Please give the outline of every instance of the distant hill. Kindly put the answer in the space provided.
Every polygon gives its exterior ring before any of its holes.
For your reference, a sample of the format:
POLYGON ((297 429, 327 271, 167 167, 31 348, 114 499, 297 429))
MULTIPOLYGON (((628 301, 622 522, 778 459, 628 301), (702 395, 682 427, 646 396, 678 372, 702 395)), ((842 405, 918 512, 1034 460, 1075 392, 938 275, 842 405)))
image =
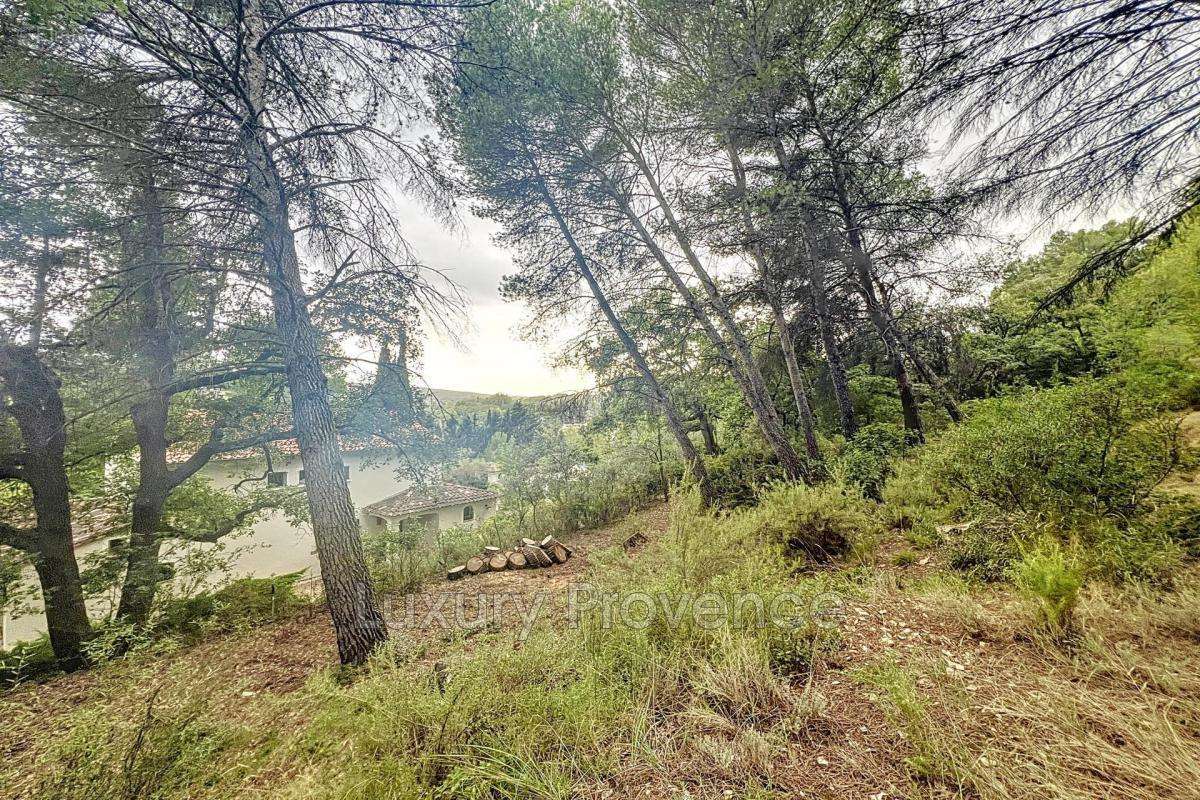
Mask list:
POLYGON ((498 393, 486 393, 435 388, 426 391, 431 397, 431 405, 435 408, 439 406, 446 411, 464 414, 485 413, 490 410, 504 411, 519 402, 542 413, 548 413, 567 421, 580 421, 588 412, 591 403, 585 396, 575 397, 571 395, 549 395, 527 396, 498 393))
POLYGON ((502 393, 485 393, 459 390, 435 389, 426 390, 432 395, 435 405, 439 404, 448 411, 479 411, 491 408, 501 409, 506 408, 518 401, 523 401, 529 403, 535 403, 545 398, 513 395, 502 393))

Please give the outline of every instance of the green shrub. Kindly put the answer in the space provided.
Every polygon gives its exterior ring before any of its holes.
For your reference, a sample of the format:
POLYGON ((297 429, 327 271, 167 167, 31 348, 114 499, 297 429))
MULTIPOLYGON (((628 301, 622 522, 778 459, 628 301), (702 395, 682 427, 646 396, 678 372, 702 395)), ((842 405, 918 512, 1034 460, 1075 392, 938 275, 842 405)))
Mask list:
POLYGON ((846 481, 859 487, 866 496, 879 499, 885 484, 892 471, 893 462, 904 454, 907 447, 905 431, 901 426, 889 423, 874 423, 862 427, 847 445, 837 460, 840 473, 846 481))
POLYGON ((0 652, 0 688, 9 688, 28 681, 38 681, 59 673, 59 669, 48 636, 44 635, 31 641, 18 643, 10 649, 0 652))
POLYGON ((1082 380, 1070 385, 1039 391, 1026 391, 971 404, 967 421, 938 438, 920 454, 921 471, 945 493, 960 496, 964 503, 986 506, 1001 512, 1046 513, 1065 519, 1075 514, 1133 514, 1180 461, 1180 445, 1175 424, 1153 417, 1155 409, 1134 396, 1128 395, 1114 381, 1082 380))
POLYGON ((1192 496, 1165 492, 1153 498, 1152 507, 1138 522, 1139 526, 1150 534, 1159 536, 1177 545, 1189 556, 1200 557, 1200 498, 1192 496))
POLYGON ((822 654, 832 652, 837 647, 838 635, 836 627, 823 624, 820 620, 807 615, 788 624, 773 624, 762 629, 760 636, 764 645, 770 666, 777 673, 784 676, 793 676, 807 673, 822 654))
POLYGON ((1119 524, 1109 519, 1100 519, 1084 531, 1089 574, 1115 582, 1142 581, 1159 584, 1168 584, 1182 562, 1182 548, 1159 527, 1138 521, 1131 524, 1119 524))
POLYGON ((866 547, 873 542, 878 532, 878 526, 868 503, 856 489, 831 481, 814 486, 796 483, 776 484, 761 493, 758 506, 748 512, 763 539, 783 546, 789 555, 804 555, 816 561, 825 561, 847 553, 857 546, 866 547))
POLYGON ((175 635, 194 636, 213 631, 224 631, 257 625, 282 618, 306 604, 296 592, 296 585, 304 573, 298 572, 285 575, 261 578, 251 577, 238 579, 215 591, 203 593, 190 597, 169 600, 157 611, 154 628, 157 636, 175 635))
POLYGON ((1004 580, 1019 555, 1019 541, 1024 529, 1006 518, 980 521, 957 527, 949 533, 944 540, 948 557, 948 564, 954 569, 964 573, 973 578, 988 582, 1004 580))
POLYGON ((715 495, 720 505, 730 508, 735 508, 753 505, 762 486, 784 479, 783 472, 774 457, 762 447, 729 447, 719 454, 708 459, 706 464, 715 495))
POLYGON ((1056 539, 1046 538, 1033 547, 1025 550, 1009 571, 1014 583, 1033 604, 1036 622, 1039 628, 1055 636, 1061 635, 1068 631, 1072 622, 1072 616, 1084 578, 1084 567, 1077 554, 1070 551, 1056 539))
POLYGON ((879 514, 886 525, 905 531, 920 530, 927 539, 936 539, 935 526, 951 517, 957 508, 949 492, 936 478, 927 462, 920 457, 924 450, 919 450, 917 456, 901 460, 893 464, 891 473, 881 490, 879 514))

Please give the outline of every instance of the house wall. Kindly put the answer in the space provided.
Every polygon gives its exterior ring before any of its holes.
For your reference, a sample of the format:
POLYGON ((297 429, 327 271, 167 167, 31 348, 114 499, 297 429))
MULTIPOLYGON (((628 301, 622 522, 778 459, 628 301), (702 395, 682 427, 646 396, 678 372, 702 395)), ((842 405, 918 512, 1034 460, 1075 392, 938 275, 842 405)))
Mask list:
MULTIPOLYGON (((283 513, 272 513, 258 522, 249 534, 225 540, 225 549, 233 553, 232 577, 267 576, 303 571, 314 577, 320 573, 312 532, 308 524, 293 526, 283 513)), ((397 475, 395 460, 378 453, 345 453, 342 458, 349 469, 349 487, 352 500, 358 509, 401 491, 412 482, 397 475)), ((260 476, 266 468, 260 459, 210 462, 199 474, 222 488, 229 488, 245 478, 260 476)), ((4 646, 36 638, 46 631, 40 597, 29 614, 4 621, 4 646)), ((284 460, 274 459, 274 470, 287 473, 287 486, 300 486, 299 471, 302 466, 298 455, 284 460)), ((107 597, 89 602, 89 609, 95 618, 104 617, 110 612, 111 604, 107 597)), ((76 550, 81 563, 87 555, 109 547, 107 539, 86 544, 76 550)), ((455 509, 443 509, 438 518, 440 527, 455 514, 455 509)), ((370 518, 359 511, 364 530, 371 530, 370 518)), ((36 576, 30 567, 26 579, 31 586, 37 586, 36 576)), ((461 521, 462 506, 458 506, 457 519, 461 521)), ((187 545, 191 547, 209 547, 205 545, 187 545)))
MULTIPOLYGON (((438 532, 446 530, 450 527, 464 525, 470 528, 476 527, 485 519, 495 513, 497 501, 491 500, 449 506, 430 512, 399 517, 389 517, 384 519, 386 526, 393 529, 401 523, 420 523, 426 526, 425 537, 421 542, 421 546, 436 547, 438 532), (474 519, 464 522, 463 517, 464 510, 469 504, 474 510, 474 519)), ((378 530, 382 527, 377 517, 365 522, 364 530, 378 530)))

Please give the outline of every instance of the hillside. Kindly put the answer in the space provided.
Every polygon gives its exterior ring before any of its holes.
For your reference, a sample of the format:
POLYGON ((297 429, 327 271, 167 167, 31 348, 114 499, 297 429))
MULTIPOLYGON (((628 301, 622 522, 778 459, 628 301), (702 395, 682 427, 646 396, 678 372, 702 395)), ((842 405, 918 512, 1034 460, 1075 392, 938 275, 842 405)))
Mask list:
POLYGON ((1080 599, 1077 645, 1065 651, 1031 632, 1022 600, 1008 589, 971 586, 954 577, 937 554, 902 560, 905 543, 884 540, 877 550, 836 568, 776 584, 811 600, 820 624, 762 644, 722 622, 705 631, 619 621, 615 628, 566 625, 567 586, 580 578, 610 589, 676 599, 670 576, 687 574, 694 591, 728 592, 751 575, 762 586, 762 560, 719 559, 737 525, 702 523, 686 505, 641 513, 610 528, 571 537, 578 558, 550 570, 480 576, 451 587, 434 583, 410 607, 426 609, 446 592, 473 603, 503 596, 506 604, 498 618, 432 629, 413 624, 396 629, 393 648, 356 674, 330 669, 334 642, 319 610, 300 610, 274 623, 213 637, 194 647, 148 654, 88 673, 10 692, 0 702, 7 723, 0 732, 0 786, 5 797, 56 800, 111 797, 210 798, 269 796, 279 798, 401 798, 431 796, 574 798, 753 798, 1062 797, 1191 798, 1200 782, 1200 628, 1200 573, 1182 573, 1168 595, 1091 589, 1080 599), (525 639, 517 611, 544 602, 540 619, 525 639), (680 535, 688 528, 711 537, 692 553, 680 535), (647 541, 621 547, 636 532, 647 541))

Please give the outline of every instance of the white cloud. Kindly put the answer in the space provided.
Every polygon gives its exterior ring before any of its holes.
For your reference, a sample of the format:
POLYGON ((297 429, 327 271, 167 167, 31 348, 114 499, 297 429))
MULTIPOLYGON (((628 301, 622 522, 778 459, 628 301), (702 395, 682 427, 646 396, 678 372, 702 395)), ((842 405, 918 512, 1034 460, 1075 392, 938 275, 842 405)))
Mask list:
POLYGON ((434 388, 520 395, 539 395, 582 389, 595 384, 592 378, 578 370, 555 368, 548 363, 554 348, 520 339, 528 311, 522 304, 505 302, 497 291, 501 277, 513 269, 510 255, 491 241, 495 225, 465 212, 460 226, 454 229, 444 225, 414 201, 400 199, 397 204, 404 233, 421 262, 440 270, 460 287, 468 301, 463 329, 459 332, 460 346, 433 331, 426 331, 422 364, 413 366, 425 384, 434 388))

